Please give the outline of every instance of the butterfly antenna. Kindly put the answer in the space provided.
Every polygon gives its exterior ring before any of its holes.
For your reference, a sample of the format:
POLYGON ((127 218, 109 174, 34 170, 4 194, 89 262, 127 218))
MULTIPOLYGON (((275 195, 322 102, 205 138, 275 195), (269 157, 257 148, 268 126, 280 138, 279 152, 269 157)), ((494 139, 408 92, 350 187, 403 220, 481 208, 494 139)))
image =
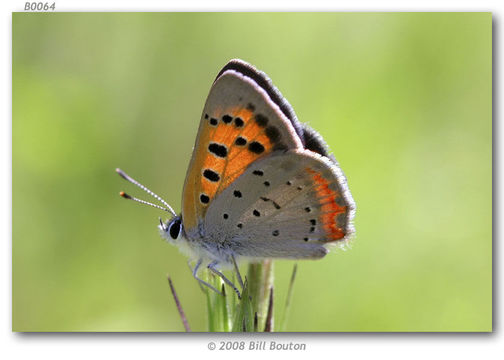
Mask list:
POLYGON ((133 197, 123 191, 119 192, 120 196, 126 199, 135 201, 136 202, 154 207, 160 209, 164 211, 170 212, 168 209, 158 205, 133 197))
POLYGON ((161 202, 166 207, 162 207, 140 199, 133 197, 129 195, 124 192, 120 192, 120 196, 124 198, 155 207, 162 210, 169 212, 174 216, 177 216, 176 212, 173 209, 166 201, 146 187, 137 181, 132 178, 120 169, 117 167, 116 171, 122 178, 142 189, 157 200, 161 202))

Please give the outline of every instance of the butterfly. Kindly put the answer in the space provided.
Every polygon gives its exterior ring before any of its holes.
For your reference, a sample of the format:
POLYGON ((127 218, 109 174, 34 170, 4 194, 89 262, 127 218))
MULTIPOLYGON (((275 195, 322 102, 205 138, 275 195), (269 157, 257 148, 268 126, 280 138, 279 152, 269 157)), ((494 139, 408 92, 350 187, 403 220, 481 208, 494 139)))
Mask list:
POLYGON ((117 168, 122 177, 140 187, 162 203, 164 207, 143 201, 121 192, 123 197, 158 207, 171 213, 171 218, 165 222, 160 219, 159 229, 163 238, 179 247, 197 262, 192 271, 195 278, 215 291, 220 292, 198 277, 198 270, 203 263, 239 293, 235 286, 218 270, 223 265, 236 264, 237 259, 256 261, 268 258, 293 259, 320 259, 328 253, 327 244, 345 244, 355 231, 352 222, 355 212, 355 206, 344 175, 320 134, 307 125, 298 121, 293 109, 265 74, 242 60, 235 59, 228 62, 218 74, 211 88, 203 110, 192 156, 187 172, 183 189, 181 214, 177 215, 167 202, 117 168))

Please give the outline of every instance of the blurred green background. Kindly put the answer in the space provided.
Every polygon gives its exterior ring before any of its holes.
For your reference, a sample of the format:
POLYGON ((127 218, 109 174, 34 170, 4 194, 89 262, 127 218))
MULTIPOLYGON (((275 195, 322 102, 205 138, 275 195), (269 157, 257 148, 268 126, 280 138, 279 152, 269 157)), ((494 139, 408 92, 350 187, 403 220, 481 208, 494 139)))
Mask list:
MULTIPOLYGON (((114 169, 119 166, 168 200, 179 211, 181 192, 203 105, 215 75, 230 58, 242 58, 266 72, 293 106, 300 120, 308 123, 324 136, 341 165, 357 205, 355 240, 350 251, 333 251, 322 260, 300 262, 287 331, 492 331, 492 16, 488 13, 57 13, 13 13, 13 331, 183 331, 166 279, 170 273, 193 330, 206 331, 205 297, 189 273, 184 254, 161 240, 156 228, 161 211, 125 201, 118 196, 119 189, 147 199, 146 195, 116 176, 114 169)), ((275 262, 277 317, 281 312, 293 261, 275 262)))

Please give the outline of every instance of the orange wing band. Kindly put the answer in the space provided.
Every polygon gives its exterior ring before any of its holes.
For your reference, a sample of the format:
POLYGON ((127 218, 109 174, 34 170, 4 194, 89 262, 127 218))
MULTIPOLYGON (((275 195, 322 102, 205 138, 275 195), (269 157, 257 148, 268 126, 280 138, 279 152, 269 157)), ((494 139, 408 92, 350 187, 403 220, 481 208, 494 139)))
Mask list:
POLYGON ((336 199, 342 195, 337 192, 329 188, 330 182, 321 175, 321 174, 310 168, 306 168, 306 171, 311 175, 315 185, 314 189, 321 205, 321 212, 319 220, 321 222, 326 233, 327 242, 336 241, 342 239, 345 235, 344 230, 338 226, 336 217, 340 214, 344 214, 347 210, 347 206, 341 206, 337 204, 336 199))

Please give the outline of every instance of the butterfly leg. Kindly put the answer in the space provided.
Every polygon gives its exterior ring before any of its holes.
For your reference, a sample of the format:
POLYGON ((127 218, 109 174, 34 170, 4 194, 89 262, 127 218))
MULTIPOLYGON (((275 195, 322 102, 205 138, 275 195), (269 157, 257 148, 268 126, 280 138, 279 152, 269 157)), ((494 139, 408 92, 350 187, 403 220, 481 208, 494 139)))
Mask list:
POLYGON ((210 284, 203 280, 198 277, 197 274, 198 270, 202 263, 202 259, 199 259, 196 264, 195 268, 193 269, 192 270, 192 274, 195 279, 201 284, 206 286, 216 292, 221 295, 223 295, 222 293, 210 284))
POLYGON ((237 275, 238 280, 243 291, 244 287, 244 283, 241 276, 239 269, 234 256, 232 255, 231 254, 231 258, 234 268, 234 269, 237 275))
POLYGON ((225 275, 215 268, 215 267, 218 263, 217 261, 213 261, 206 267, 220 277, 223 281, 231 287, 233 288, 233 289, 236 293, 239 299, 241 299, 241 295, 239 291, 236 287, 225 275))

